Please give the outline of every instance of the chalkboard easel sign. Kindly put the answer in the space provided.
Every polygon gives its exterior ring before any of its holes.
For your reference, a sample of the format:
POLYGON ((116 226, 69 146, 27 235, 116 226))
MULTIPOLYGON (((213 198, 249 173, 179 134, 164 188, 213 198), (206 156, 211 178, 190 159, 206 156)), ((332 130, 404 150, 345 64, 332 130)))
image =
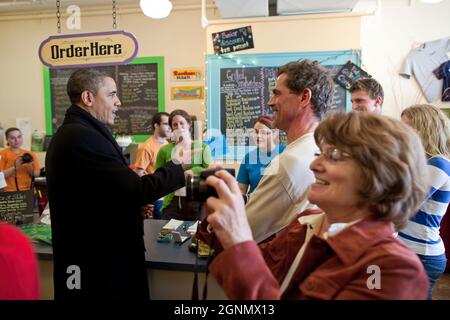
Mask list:
MULTIPOLYGON (((113 134, 122 135, 132 135, 134 141, 139 142, 144 141, 152 132, 151 123, 152 117, 156 112, 164 111, 165 102, 164 87, 164 62, 163 57, 146 57, 142 58, 137 58, 127 65, 107 66, 93 68, 109 74, 115 81, 117 86, 119 98, 122 104, 117 114, 114 125, 110 128, 113 134)), ((71 104, 67 94, 66 88, 67 82, 70 76, 76 69, 71 68, 65 69, 50 69, 44 66, 45 105, 46 107, 46 131, 48 136, 54 134, 63 121, 66 111, 71 104)))
MULTIPOLYGON (((208 133, 222 136, 220 138, 208 136, 206 141, 216 141, 210 146, 215 157, 224 159, 241 160, 245 154, 256 147, 251 142, 249 130, 254 122, 259 116, 273 114, 268 104, 276 82, 276 76, 278 67, 286 63, 303 59, 317 60, 325 67, 329 69, 331 77, 335 77, 343 65, 348 61, 359 63, 357 52, 351 50, 347 51, 288 53, 255 54, 243 55, 208 55, 208 133)), ((344 88, 335 83, 335 92, 332 109, 344 111, 348 111, 351 107, 349 95, 344 88)))
POLYGON ((19 224, 30 223, 33 221, 34 199, 33 190, 28 190, 26 191, 4 192, 0 192, 0 221, 5 221, 12 224, 19 224))

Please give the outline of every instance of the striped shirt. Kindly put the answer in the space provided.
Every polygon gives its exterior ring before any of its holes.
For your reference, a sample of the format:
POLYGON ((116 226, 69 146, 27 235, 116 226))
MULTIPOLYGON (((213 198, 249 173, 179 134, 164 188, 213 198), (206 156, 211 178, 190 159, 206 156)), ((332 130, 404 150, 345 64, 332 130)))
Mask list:
POLYGON ((428 160, 428 164, 431 188, 424 202, 415 216, 411 218, 406 227, 398 235, 414 252, 421 255, 434 256, 445 254, 445 249, 439 231, 441 222, 450 201, 450 160, 441 156, 436 156, 428 160))

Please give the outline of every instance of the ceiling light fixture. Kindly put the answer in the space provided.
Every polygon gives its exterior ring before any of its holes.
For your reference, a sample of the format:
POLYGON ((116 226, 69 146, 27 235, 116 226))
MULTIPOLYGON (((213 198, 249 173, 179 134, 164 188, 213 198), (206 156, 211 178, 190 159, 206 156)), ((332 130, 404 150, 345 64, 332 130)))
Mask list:
POLYGON ((169 15, 171 11, 173 6, 170 0, 140 0, 140 6, 144 14, 145 15, 151 18, 156 19, 160 19, 165 18, 169 15))

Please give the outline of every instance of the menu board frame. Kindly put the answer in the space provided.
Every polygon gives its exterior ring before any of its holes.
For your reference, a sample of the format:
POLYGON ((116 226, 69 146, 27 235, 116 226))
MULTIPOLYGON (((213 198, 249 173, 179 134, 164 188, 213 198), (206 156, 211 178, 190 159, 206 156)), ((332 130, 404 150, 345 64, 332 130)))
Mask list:
MULTIPOLYGON (((165 90, 164 67, 164 57, 160 56, 155 56, 153 57, 139 57, 135 59, 126 65, 123 65, 124 67, 128 65, 147 64, 156 64, 157 68, 157 104, 158 112, 165 111, 165 90)), ((45 121, 46 127, 46 131, 47 135, 53 135, 52 108, 52 99, 50 70, 47 66, 43 66, 44 86, 45 121)), ((133 134, 131 135, 134 142, 142 142, 149 138, 150 132, 147 134, 133 134)), ((69 102, 67 107, 70 107, 69 102)))
MULTIPOLYGON (((289 52, 285 53, 243 54, 215 55, 211 54, 207 56, 207 81, 208 85, 207 96, 207 105, 208 133, 206 139, 209 142, 214 141, 209 145, 213 151, 213 155, 216 159, 229 160, 241 160, 245 154, 256 147, 253 145, 244 145, 230 144, 223 131, 224 126, 222 122, 226 120, 223 117, 223 104, 226 99, 223 98, 221 79, 222 69, 231 69, 261 67, 278 67, 291 61, 297 61, 305 59, 317 60, 324 66, 337 70, 336 66, 340 66, 350 61, 360 66, 360 50, 342 50, 340 51, 289 52)), ((350 94, 344 90, 345 100, 345 111, 351 110, 350 94)), ((270 88, 265 88, 266 93, 270 91, 270 88)), ((247 125, 252 121, 246 121, 247 125)), ((237 128, 244 130, 249 128, 237 128)), ((265 80, 265 84, 269 83, 265 80)))

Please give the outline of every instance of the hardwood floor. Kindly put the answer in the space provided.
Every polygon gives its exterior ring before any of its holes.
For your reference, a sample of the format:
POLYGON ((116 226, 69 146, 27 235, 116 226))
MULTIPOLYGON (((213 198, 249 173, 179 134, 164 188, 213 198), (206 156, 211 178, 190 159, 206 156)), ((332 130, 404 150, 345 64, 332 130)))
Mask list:
POLYGON ((433 291, 433 300, 450 300, 450 273, 445 273, 437 282, 433 291))

